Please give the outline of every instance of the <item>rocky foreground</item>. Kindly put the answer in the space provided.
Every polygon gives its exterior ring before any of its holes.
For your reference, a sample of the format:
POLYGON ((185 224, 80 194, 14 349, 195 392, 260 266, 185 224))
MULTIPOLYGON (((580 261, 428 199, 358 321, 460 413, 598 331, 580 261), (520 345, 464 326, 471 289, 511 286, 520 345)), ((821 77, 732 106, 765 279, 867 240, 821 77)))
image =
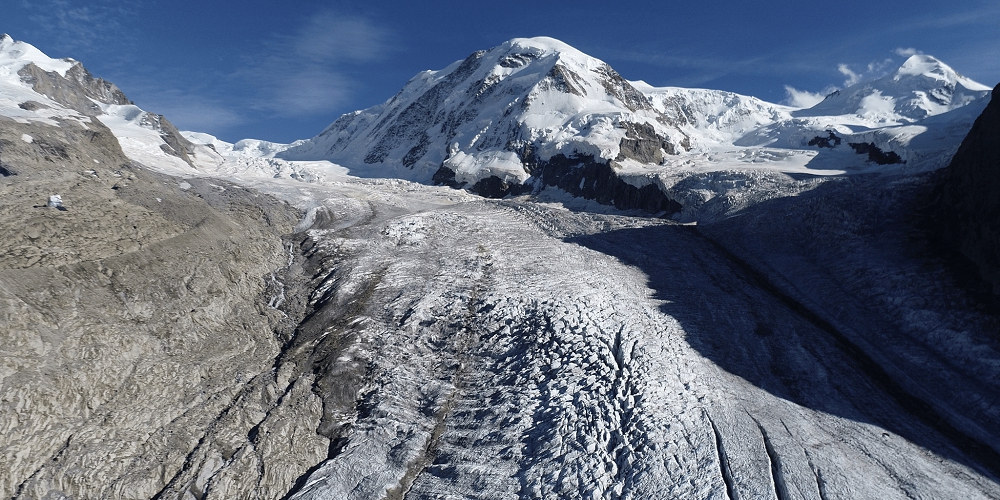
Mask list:
MULTIPOLYGON (((0 116, 0 144, 5 175, 0 181, 0 223, 4 237, 0 259, 0 428, 0 497, 38 498, 57 493, 77 498, 147 498, 155 496, 186 462, 188 453, 209 430, 225 427, 226 419, 259 422, 275 400, 258 375, 268 373, 295 323, 269 304, 281 293, 280 275, 289 265, 289 248, 280 238, 291 231, 300 214, 282 202, 221 181, 181 180, 152 173, 131 163, 119 149, 115 137, 97 121, 88 127, 23 124, 0 116), (47 207, 51 195, 60 195, 62 207, 47 207), (258 382, 260 393, 251 397, 247 386, 258 382), (233 406, 240 396, 249 401, 233 406)), ((279 485, 298 476, 314 462, 303 450, 287 454, 288 465, 275 472, 279 485)), ((280 443, 289 448, 287 436, 280 443)))

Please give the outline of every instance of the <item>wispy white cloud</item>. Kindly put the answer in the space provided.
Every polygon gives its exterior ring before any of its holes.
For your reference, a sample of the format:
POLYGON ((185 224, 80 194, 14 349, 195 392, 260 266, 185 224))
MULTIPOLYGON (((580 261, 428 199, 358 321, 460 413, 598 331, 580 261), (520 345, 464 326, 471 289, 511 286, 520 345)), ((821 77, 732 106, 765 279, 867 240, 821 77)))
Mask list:
POLYGON ((950 29, 965 26, 974 26, 978 25, 995 26, 1000 17, 1000 4, 993 2, 988 2, 971 8, 956 5, 954 11, 949 15, 924 15, 903 20, 895 25, 890 31, 895 32, 915 31, 929 29, 950 29))
MULTIPOLYGON (((798 89, 789 85, 785 85, 786 98, 783 103, 790 106, 805 108, 811 107, 823 100, 827 95, 841 88, 848 87, 886 76, 890 70, 895 69, 898 61, 891 58, 887 58, 882 60, 869 62, 863 70, 855 71, 848 64, 842 63, 837 65, 837 71, 847 78, 839 86, 829 85, 819 92, 814 92, 798 89)), ((895 53, 901 56, 900 51, 907 52, 915 49, 896 49, 895 53)))
POLYGON ((295 33, 274 38, 265 45, 262 53, 236 74, 237 77, 252 81, 261 93, 252 99, 251 107, 281 115, 316 114, 330 111, 344 104, 360 84, 350 76, 350 66, 380 60, 393 51, 392 33, 365 17, 341 14, 330 10, 316 13, 295 33))
POLYGON ((114 0, 94 0, 84 3, 65 0, 24 0, 23 5, 30 14, 29 19, 58 47, 69 52, 76 57, 90 52, 99 46, 112 43, 119 47, 131 37, 132 22, 137 16, 136 9, 138 5, 134 2, 122 2, 114 0))
POLYGON ((864 81, 869 81, 886 76, 888 70, 896 68, 898 61, 890 58, 887 58, 882 60, 869 62, 863 70, 857 72, 853 70, 846 64, 842 63, 838 65, 838 72, 848 78, 841 83, 845 87, 849 87, 864 81))
POLYGON ((851 70, 847 64, 842 63, 838 65, 838 71, 842 74, 848 78, 842 83, 846 87, 851 86, 857 83, 861 80, 861 75, 851 70))
POLYGON ((799 90, 789 85, 785 85, 786 97, 784 104, 799 108, 809 108, 821 102, 829 92, 819 92, 815 93, 803 90, 799 90))
POLYGON ((893 52, 897 55, 901 57, 909 57, 917 54, 921 54, 922 52, 912 47, 908 48, 898 47, 893 52))
POLYGON ((300 31, 288 39, 288 44, 298 57, 308 58, 319 63, 334 63, 344 61, 358 61, 363 62, 381 59, 390 49, 388 31, 366 18, 355 16, 344 16, 332 11, 325 11, 314 15, 300 31))

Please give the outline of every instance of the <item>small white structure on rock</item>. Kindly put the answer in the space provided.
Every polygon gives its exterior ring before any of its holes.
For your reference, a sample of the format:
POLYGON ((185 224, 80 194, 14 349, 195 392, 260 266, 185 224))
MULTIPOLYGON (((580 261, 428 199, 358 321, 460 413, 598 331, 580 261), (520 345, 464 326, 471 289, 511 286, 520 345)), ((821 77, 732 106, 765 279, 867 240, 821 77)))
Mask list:
POLYGON ((50 195, 48 201, 47 206, 54 208, 63 208, 63 203, 60 195, 56 194, 57 195, 50 195))

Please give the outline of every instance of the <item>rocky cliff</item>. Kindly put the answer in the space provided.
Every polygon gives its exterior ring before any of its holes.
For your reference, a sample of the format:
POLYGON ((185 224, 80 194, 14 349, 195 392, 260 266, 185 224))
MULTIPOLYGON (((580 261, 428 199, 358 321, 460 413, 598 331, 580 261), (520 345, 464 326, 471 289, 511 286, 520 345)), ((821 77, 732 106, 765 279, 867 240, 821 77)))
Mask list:
POLYGON ((974 263, 983 279, 992 284, 994 292, 1000 294, 1000 85, 993 90, 992 101, 977 120, 944 174, 945 178, 940 193, 941 230, 947 244, 974 263))

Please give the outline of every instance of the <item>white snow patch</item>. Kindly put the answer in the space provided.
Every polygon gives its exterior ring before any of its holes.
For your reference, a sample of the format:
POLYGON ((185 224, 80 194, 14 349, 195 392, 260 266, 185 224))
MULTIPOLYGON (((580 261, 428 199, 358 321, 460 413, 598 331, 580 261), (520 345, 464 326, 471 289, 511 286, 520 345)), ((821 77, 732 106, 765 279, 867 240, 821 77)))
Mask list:
POLYGON ((22 134, 21 136, 21 140, 27 143, 33 143, 34 140, 32 136, 28 134, 22 134))
POLYGON ((530 177, 516 153, 508 151, 487 151, 470 154, 457 150, 452 156, 445 160, 444 166, 454 171, 456 182, 474 184, 480 180, 491 176, 495 176, 508 182, 513 181, 520 183, 530 177))

